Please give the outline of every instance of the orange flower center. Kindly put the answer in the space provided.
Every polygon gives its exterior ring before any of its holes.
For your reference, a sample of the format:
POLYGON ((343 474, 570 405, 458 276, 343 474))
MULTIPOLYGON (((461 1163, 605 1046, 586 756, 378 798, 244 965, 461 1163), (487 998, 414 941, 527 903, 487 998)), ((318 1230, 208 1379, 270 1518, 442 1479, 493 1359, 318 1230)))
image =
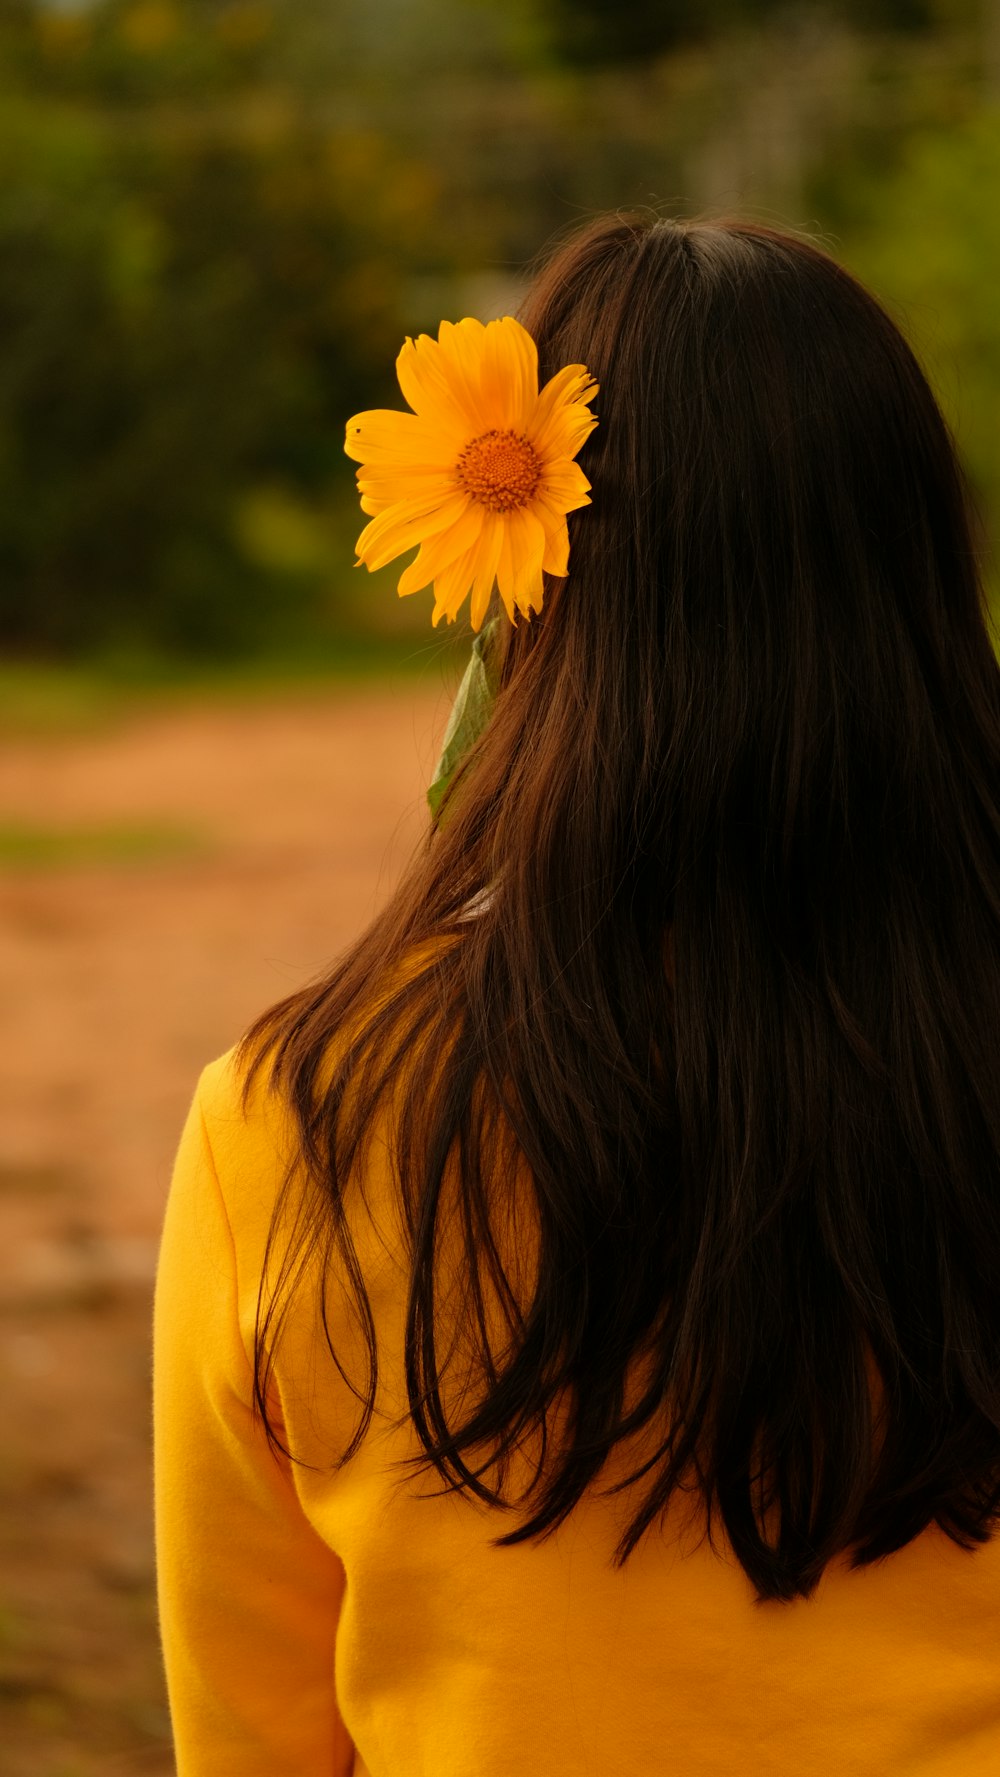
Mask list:
POLYGON ((494 511, 505 512, 527 504, 533 495, 541 475, 541 463, 526 435, 509 430, 492 429, 465 445, 457 461, 456 472, 460 483, 473 498, 494 511))

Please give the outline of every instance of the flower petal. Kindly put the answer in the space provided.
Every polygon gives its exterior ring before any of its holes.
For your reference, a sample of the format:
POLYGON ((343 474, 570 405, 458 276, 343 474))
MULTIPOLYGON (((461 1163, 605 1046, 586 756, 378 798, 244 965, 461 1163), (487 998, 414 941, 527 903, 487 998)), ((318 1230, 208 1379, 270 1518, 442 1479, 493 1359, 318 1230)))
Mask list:
POLYGON ((461 555, 477 548, 482 528, 482 510, 469 501, 465 513, 446 530, 422 543, 417 556, 401 575, 397 590, 402 598, 422 589, 430 584, 461 555))
POLYGON ((475 433, 479 415, 467 398, 464 381, 455 374, 453 360, 430 335, 422 334, 415 340, 407 338, 396 360, 396 372, 403 396, 417 415, 443 439, 447 438, 456 455, 475 433))
POLYGON ((546 544, 545 532, 539 518, 527 508, 512 510, 507 516, 507 532, 515 574, 513 592, 514 602, 526 617, 532 610, 541 611, 543 594, 542 567, 546 544))
POLYGON ((472 318, 466 318, 457 323, 441 322, 439 329, 439 342, 443 364, 447 366, 447 374, 456 381, 462 403, 474 418, 473 437, 490 428, 491 420, 483 418, 483 406, 481 392, 483 344, 486 330, 482 323, 472 318))
POLYGON ((564 514, 590 504, 591 484, 575 462, 562 462, 544 470, 533 496, 553 511, 564 514))
POLYGON ((457 494, 443 501, 437 496, 422 500, 399 501, 374 517, 361 533, 356 546, 357 556, 371 571, 375 571, 416 545, 447 530, 461 519, 469 504, 467 496, 457 494))
POLYGON ((412 463, 446 468, 454 460, 441 438, 416 415, 387 410, 372 410, 353 416, 347 423, 344 448, 347 455, 356 461, 402 468, 412 463))
POLYGON ((435 466, 411 464, 404 470, 365 465, 357 470, 356 478, 359 493, 391 504, 395 500, 423 497, 438 489, 444 498, 457 491, 459 485, 454 475, 435 466))
POLYGON ((559 578, 565 578, 568 572, 569 543, 568 530, 565 517, 560 517, 553 522, 545 512, 539 514, 545 533, 545 547, 542 565, 544 572, 559 578))
POLYGON ((511 621, 515 621, 515 610, 529 616, 531 609, 541 610, 543 593, 542 564, 545 548, 545 533, 538 518, 524 508, 504 514, 504 536, 497 569, 497 582, 500 594, 511 621))
POLYGON ((474 548, 466 552, 434 578, 435 605, 431 621, 436 628, 441 616, 445 616, 448 622, 454 621, 461 606, 472 587, 475 574, 475 566, 478 550, 474 548))
POLYGON ((477 552, 470 616, 473 629, 478 631, 488 609, 494 585, 504 533, 503 520, 498 513, 490 513, 483 527, 477 552))
POLYGON ((509 522, 510 513, 502 518, 502 535, 500 552, 498 558, 496 574, 497 587, 509 619, 512 623, 516 623, 516 605, 515 601, 516 571, 512 550, 509 522))
POLYGON ((566 456, 573 458, 597 424, 597 418, 585 404, 597 394, 599 386, 583 365, 571 365, 563 368, 550 379, 540 393, 527 435, 542 459, 566 456))
POLYGON ((534 340, 512 316, 488 323, 485 333, 482 376, 483 413, 488 414, 490 423, 498 428, 524 432, 530 423, 536 408, 538 395, 538 356, 534 340))

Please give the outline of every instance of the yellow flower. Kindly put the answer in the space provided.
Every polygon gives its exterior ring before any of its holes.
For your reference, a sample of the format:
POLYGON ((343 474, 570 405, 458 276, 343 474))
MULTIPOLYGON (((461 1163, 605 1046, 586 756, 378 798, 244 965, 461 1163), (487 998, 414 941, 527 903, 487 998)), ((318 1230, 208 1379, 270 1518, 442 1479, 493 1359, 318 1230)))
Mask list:
POLYGON ((516 320, 509 317, 485 325, 473 319, 441 323, 437 342, 426 334, 406 341, 395 363, 401 389, 412 413, 374 409, 348 421, 345 451, 363 466, 356 473, 362 508, 371 519, 356 544, 359 561, 374 571, 419 544, 419 553, 398 580, 401 597, 434 583, 434 621, 453 620, 470 590, 472 628, 480 629, 495 581, 510 619, 542 610, 543 573, 565 577, 568 565, 567 513, 590 503, 590 484, 574 459, 597 422, 587 405, 598 389, 584 365, 565 366, 539 392, 537 351, 532 338, 516 320))

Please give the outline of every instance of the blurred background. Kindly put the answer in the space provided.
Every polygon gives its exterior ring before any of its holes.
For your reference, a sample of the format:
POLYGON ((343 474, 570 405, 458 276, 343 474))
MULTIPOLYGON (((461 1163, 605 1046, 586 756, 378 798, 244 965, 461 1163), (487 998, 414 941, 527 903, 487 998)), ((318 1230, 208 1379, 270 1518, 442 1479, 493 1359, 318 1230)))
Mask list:
POLYGON ((402 337, 455 317, 510 312, 540 249, 597 211, 628 206, 671 215, 733 212, 809 230, 877 291, 919 350, 958 438, 979 509, 990 588, 994 588, 1000 496, 1000 0, 293 0, 0 0, 0 1386, 0 1765, 7 1777, 76 1777, 172 1771, 154 1615, 149 1458, 149 1307, 156 1243, 176 1138, 199 1067, 234 1040, 253 1013, 318 970, 369 918, 421 828, 423 798, 468 633, 433 634, 429 594, 398 602, 393 569, 372 577, 351 567, 359 521, 342 425, 355 409, 399 402, 391 368, 402 337))

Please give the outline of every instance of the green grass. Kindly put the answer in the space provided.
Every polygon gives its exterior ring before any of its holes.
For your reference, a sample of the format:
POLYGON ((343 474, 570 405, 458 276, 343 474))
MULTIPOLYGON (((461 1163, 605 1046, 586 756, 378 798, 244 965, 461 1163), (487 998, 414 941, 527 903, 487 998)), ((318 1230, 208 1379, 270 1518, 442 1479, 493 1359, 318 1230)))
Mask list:
POLYGON ((58 828, 7 820, 0 822, 0 871, 74 869, 92 867, 130 868, 183 860, 204 855, 207 846, 202 836, 193 830, 167 825, 121 822, 90 827, 58 828))
POLYGON ((309 692, 369 686, 400 679, 436 685, 458 681, 468 652, 469 636, 461 625, 456 630, 417 638, 339 638, 260 656, 218 660, 184 660, 137 652, 111 654, 77 662, 33 660, 0 662, 0 737, 70 735, 106 728, 145 710, 205 701, 235 703, 297 696, 309 692))

